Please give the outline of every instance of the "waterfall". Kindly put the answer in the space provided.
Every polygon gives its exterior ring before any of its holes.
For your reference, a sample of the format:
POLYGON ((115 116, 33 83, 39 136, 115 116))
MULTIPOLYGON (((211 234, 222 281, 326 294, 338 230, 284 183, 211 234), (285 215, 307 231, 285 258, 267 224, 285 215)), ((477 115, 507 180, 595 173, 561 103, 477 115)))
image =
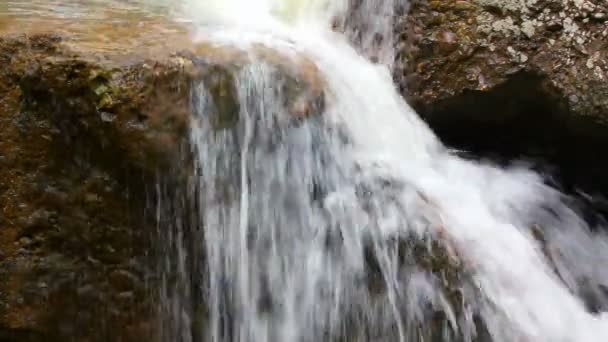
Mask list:
POLYGON ((493 165, 462 160, 447 149, 400 96, 393 83, 390 70, 394 57, 392 31, 395 11, 403 11, 407 4, 389 0, 316 1, 296 0, 182 0, 179 12, 196 25, 200 39, 249 51, 260 44, 285 56, 307 56, 323 77, 326 100, 321 113, 296 121, 287 101, 289 80, 272 64, 256 60, 232 74, 238 106, 236 118, 225 127, 216 127, 219 104, 214 102, 212 85, 202 79, 194 88, 191 144, 194 151, 198 222, 204 233, 194 242, 204 253, 205 267, 198 282, 202 287, 207 323, 199 335, 210 341, 519 341, 608 341, 608 318, 588 310, 582 298, 593 292, 596 302, 606 303, 608 283, 608 238, 591 230, 570 206, 568 197, 544 184, 543 177, 521 166, 503 169, 493 165))

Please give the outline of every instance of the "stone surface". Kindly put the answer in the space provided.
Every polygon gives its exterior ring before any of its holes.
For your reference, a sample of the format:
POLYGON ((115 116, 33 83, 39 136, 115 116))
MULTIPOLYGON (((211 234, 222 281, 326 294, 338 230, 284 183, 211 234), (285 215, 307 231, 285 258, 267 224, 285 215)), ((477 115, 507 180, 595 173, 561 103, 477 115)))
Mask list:
MULTIPOLYGON (((416 0, 411 2, 410 15, 401 17, 396 29, 399 39, 399 53, 395 77, 411 103, 445 141, 455 146, 508 154, 512 157, 540 156, 558 164, 565 172, 576 173, 573 169, 585 163, 590 174, 571 176, 583 182, 585 178, 601 179, 606 166, 600 151, 608 147, 608 38, 608 3, 601 0, 416 0)), ((602 189, 608 189, 608 183, 600 180, 602 189)))
POLYGON ((311 64, 303 60, 284 58, 262 48, 249 55, 236 50, 212 48, 207 44, 174 46, 175 50, 151 57, 134 47, 130 53, 111 54, 88 43, 80 45, 71 36, 41 33, 7 34, 0 36, 0 159, 0 341, 149 341, 159 337, 159 291, 162 279, 159 258, 166 258, 162 229, 169 226, 156 221, 156 186, 161 178, 172 195, 187 182, 192 170, 187 142, 191 115, 191 87, 202 80, 218 106, 219 130, 238 116, 239 107, 234 76, 245 65, 261 62, 269 63, 285 74, 295 117, 320 112, 323 101, 321 81, 311 64))
POLYGON ((54 36, 0 37, 0 59, 3 66, 0 76, 0 148, 10 161, 0 167, 0 209, 3 219, 0 228, 0 248, 3 252, 0 283, 0 336, 9 341, 47 341, 71 339, 80 341, 139 340, 145 335, 140 325, 151 320, 153 301, 141 290, 135 294, 138 300, 126 310, 109 282, 114 268, 120 268, 134 274, 141 272, 134 265, 145 264, 146 232, 152 230, 143 213, 145 201, 144 179, 149 179, 152 171, 162 167, 161 159, 174 149, 187 126, 169 125, 186 115, 187 96, 162 115, 168 118, 161 130, 161 123, 145 125, 148 121, 161 120, 144 103, 152 105, 159 100, 141 86, 143 80, 163 82, 167 87, 155 93, 170 99, 180 95, 170 87, 180 82, 185 86, 188 80, 177 65, 171 64, 145 69, 134 66, 124 68, 114 80, 112 70, 68 54, 61 45, 61 39, 54 36), (117 116, 112 124, 102 120, 102 110, 117 116), (103 93, 97 89, 114 81, 103 93), (132 93, 117 91, 128 88, 132 93))
POLYGON ((413 78, 408 91, 417 105, 424 107, 467 91, 488 91, 523 73, 531 73, 543 77, 547 86, 560 93, 560 97, 575 115, 592 116, 598 123, 607 124, 605 114, 608 107, 607 85, 608 67, 606 63, 608 26, 607 20, 608 4, 599 0, 512 0, 506 1, 484 0, 457 0, 435 1, 420 0, 413 2, 410 15, 401 24, 407 34, 401 38, 411 42, 411 46, 402 46, 402 58, 406 58, 407 75, 413 78))

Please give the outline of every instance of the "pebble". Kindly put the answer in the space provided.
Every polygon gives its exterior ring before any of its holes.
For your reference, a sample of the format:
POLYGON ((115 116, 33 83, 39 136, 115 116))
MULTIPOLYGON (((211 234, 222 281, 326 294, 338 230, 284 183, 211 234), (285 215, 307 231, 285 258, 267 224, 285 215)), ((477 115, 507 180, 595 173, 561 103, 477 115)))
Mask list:
POLYGON ((31 245, 33 242, 33 240, 31 238, 27 237, 23 237, 19 239, 19 242, 21 245, 26 247, 31 245))
POLYGON ((38 209, 33 213, 29 216, 26 222, 26 228, 34 228, 36 227, 45 228, 49 226, 49 220, 51 215, 50 212, 44 209, 38 209))
POLYGON ((110 284, 116 289, 120 291, 124 291, 131 290, 138 286, 140 282, 139 278, 134 274, 128 271, 124 270, 115 270, 110 273, 109 278, 110 284))
POLYGON ((118 298, 122 300, 131 300, 135 298, 135 296, 133 292, 131 291, 126 291, 118 294, 118 298))
POLYGON ((579 102, 578 96, 574 95, 570 95, 569 97, 570 103, 571 101, 574 105, 575 104, 579 102))

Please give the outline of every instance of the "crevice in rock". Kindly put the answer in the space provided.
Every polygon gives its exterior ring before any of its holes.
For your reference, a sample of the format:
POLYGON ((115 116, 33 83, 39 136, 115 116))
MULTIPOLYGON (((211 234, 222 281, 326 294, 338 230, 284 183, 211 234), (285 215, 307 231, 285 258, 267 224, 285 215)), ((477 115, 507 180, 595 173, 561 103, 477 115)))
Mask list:
POLYGON ((529 162, 534 169, 546 176, 550 184, 578 199, 581 211, 592 227, 604 222, 603 218, 608 212, 608 177, 604 176, 608 170, 608 160, 602 156, 608 147, 608 136, 600 133, 607 128, 599 123, 590 123, 590 118, 571 114, 563 95, 542 76, 531 72, 520 72, 512 76, 507 82, 488 91, 468 91, 426 107, 413 105, 445 144, 462 152, 465 157, 475 159, 487 159, 505 166, 518 161, 529 162))

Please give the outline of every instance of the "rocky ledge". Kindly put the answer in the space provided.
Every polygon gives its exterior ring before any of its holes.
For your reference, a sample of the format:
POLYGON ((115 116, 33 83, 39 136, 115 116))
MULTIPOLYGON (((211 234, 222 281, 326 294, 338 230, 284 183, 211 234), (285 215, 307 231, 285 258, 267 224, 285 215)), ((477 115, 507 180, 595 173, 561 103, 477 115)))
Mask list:
MULTIPOLYGON (((248 52, 203 43, 174 46, 163 54, 143 54, 135 47, 122 54, 97 49, 95 44, 83 44, 67 35, 39 34, 11 34, 0 35, 0 169, 0 341, 156 341, 182 336, 190 329, 196 341, 205 324, 204 300, 196 275, 201 272, 200 229, 192 193, 193 169, 188 138, 195 104, 192 95, 202 82, 214 106, 212 124, 216 130, 232 129, 238 121, 240 113, 238 75, 245 67, 261 63, 278 71, 282 93, 287 95, 285 106, 295 120, 278 120, 290 124, 324 111, 323 81, 313 65, 304 58, 287 58, 260 46, 248 52), (186 266, 190 269, 180 273, 174 257, 182 248, 190 257, 186 266), (181 323, 175 307, 187 311, 191 319, 181 323), (183 241, 175 241, 177 224, 186 237, 183 241)), ((427 236, 398 241, 404 267, 420 267, 436 276, 448 299, 458 313, 463 299, 458 289, 467 280, 454 255, 449 254, 442 244, 427 236)), ((381 296, 384 292, 377 262, 369 252, 370 289, 381 296)), ((424 332, 434 336, 443 334, 444 330, 424 332)), ((437 313, 436 321, 445 322, 446 318, 437 313)))
POLYGON ((188 182, 191 167, 187 151, 193 86, 203 81, 217 107, 219 130, 240 114, 235 76, 243 66, 254 63, 268 63, 279 70, 292 97, 294 114, 299 117, 320 111, 322 93, 314 68, 305 61, 292 62, 262 48, 251 54, 202 44, 172 48, 176 53, 157 54, 152 58, 132 48, 127 56, 96 50, 93 45, 79 44, 68 35, 36 34, 20 35, 11 33, 0 37, 0 219, 0 341, 144 341, 158 337, 158 290, 171 275, 161 276, 155 254, 168 252, 159 243, 166 227, 157 222, 155 202, 158 198, 161 180, 174 193, 188 182))
POLYGON ((412 104, 446 142, 481 154, 496 153, 509 158, 540 157, 560 166, 568 182, 589 188, 608 190, 608 185, 603 176, 608 166, 601 154, 608 144, 608 3, 600 0, 416 0, 411 2, 410 15, 401 17, 396 29, 400 38, 396 78, 412 104))

